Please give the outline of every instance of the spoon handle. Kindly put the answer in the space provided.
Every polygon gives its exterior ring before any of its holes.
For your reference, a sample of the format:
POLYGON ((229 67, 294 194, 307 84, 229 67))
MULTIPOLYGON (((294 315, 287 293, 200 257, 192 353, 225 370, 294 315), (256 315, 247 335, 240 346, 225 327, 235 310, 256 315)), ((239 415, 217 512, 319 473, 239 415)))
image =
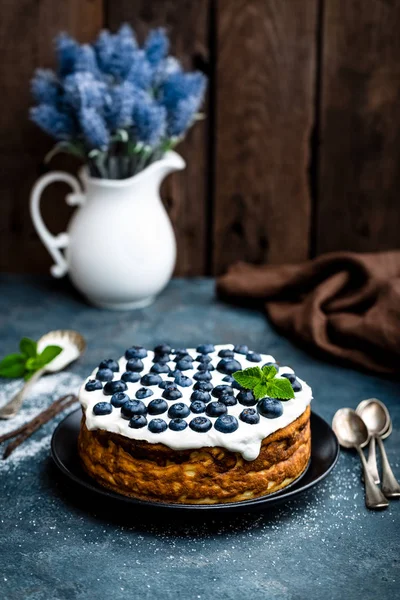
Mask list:
POLYGON ((378 484, 380 483, 380 479, 377 467, 376 452, 376 446, 375 437, 371 435, 371 439, 369 444, 368 457, 367 462, 369 471, 375 483, 378 484))
POLYGON ((367 462, 363 453, 362 449, 358 445, 357 450, 360 457, 363 469, 364 476, 365 492, 365 503, 367 508, 376 510, 377 509, 382 509, 387 507, 389 503, 378 487, 374 482, 368 468, 367 462))
POLYGON ((34 373, 31 378, 27 381, 19 392, 5 405, 0 409, 0 419, 9 419, 15 416, 19 411, 27 394, 31 388, 42 375, 46 370, 43 368, 34 373))
POLYGON ((381 453, 382 471, 382 491, 386 497, 391 498, 400 497, 400 486, 393 473, 389 463, 384 445, 380 437, 377 438, 379 449, 381 453))

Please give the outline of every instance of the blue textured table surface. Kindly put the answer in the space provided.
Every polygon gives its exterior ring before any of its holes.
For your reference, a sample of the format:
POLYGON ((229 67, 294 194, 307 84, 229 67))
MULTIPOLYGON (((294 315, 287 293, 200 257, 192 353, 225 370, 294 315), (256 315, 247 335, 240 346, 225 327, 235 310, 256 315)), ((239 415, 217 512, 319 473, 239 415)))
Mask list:
MULTIPOLYGON (((90 600, 137 598, 145 600, 288 599, 381 599, 398 597, 400 504, 392 501, 388 510, 379 514, 365 510, 357 456, 350 453, 342 454, 333 473, 317 487, 294 500, 262 513, 236 516, 226 520, 188 522, 145 521, 132 510, 121 513, 114 505, 105 506, 69 485, 54 467, 50 458, 50 437, 58 418, 41 429, 6 461, 0 461, 0 597, 5 600, 90 600)), ((12 352, 23 334, 35 338, 52 329, 71 328, 80 331, 88 341, 87 353, 65 373, 49 376, 39 383, 20 416, 12 422, 0 422, 0 432, 16 427, 66 391, 75 390, 80 381, 105 356, 119 357, 125 348, 133 343, 151 347, 164 339, 177 346, 193 346, 203 341, 245 343, 260 352, 273 354, 277 360, 293 366, 314 389, 313 409, 330 422, 336 409, 343 406, 355 407, 363 398, 378 397, 388 404, 394 421, 394 433, 385 443, 395 474, 400 478, 400 384, 314 359, 272 330, 263 315, 256 311, 230 306, 215 300, 212 280, 175 280, 151 307, 134 312, 108 312, 88 307, 65 282, 55 282, 46 278, 2 276, 0 280, 0 355, 12 352)), ((0 404, 16 390, 19 382, 0 381, 0 404)))

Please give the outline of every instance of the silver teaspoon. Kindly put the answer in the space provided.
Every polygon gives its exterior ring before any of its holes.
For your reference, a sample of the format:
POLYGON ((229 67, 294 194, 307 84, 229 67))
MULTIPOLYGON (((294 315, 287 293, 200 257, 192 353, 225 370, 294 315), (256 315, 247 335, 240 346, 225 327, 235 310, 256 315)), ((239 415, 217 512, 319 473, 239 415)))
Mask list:
POLYGON ((38 342, 38 354, 48 345, 57 345, 62 348, 62 352, 43 368, 36 372, 25 384, 19 392, 5 405, 0 410, 0 419, 9 419, 15 416, 19 412, 24 400, 32 387, 43 374, 58 372, 75 360, 83 353, 86 347, 86 343, 82 335, 75 331, 69 330, 52 331, 41 337, 38 342))
MULTIPOLYGON (((377 465, 376 452, 376 448, 375 437, 371 436, 370 442, 368 446, 368 455, 367 462, 369 470, 376 484, 380 484, 380 478, 377 465)), ((361 416, 364 409, 371 401, 378 400, 374 398, 370 398, 372 399, 367 399, 360 402, 356 409, 356 413, 361 416)), ((381 439, 386 439, 392 432, 392 424, 391 419, 389 425, 385 432, 381 435, 381 439)))
POLYGON ((400 497, 400 486, 393 473, 389 463, 382 439, 391 426, 391 419, 388 411, 385 405, 377 399, 374 398, 364 402, 358 412, 359 416, 363 419, 371 436, 371 442, 377 441, 381 453, 382 473, 382 490, 385 496, 389 498, 393 498, 400 497))
POLYGON ((370 474, 362 449, 369 442, 369 434, 366 426, 363 421, 354 410, 347 408, 343 408, 337 411, 333 419, 332 428, 336 435, 341 446, 345 448, 355 448, 359 455, 363 467, 365 488, 365 503, 367 508, 376 510, 387 508, 388 501, 374 482, 370 474))

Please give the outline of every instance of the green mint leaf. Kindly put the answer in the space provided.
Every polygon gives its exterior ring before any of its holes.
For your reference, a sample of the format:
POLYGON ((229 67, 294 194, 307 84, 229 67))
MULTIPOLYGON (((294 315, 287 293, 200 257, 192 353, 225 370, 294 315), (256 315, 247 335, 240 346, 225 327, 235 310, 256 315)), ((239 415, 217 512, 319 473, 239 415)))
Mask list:
POLYGON ((266 380, 268 381, 273 379, 276 375, 278 372, 276 368, 274 366, 270 365, 266 365, 262 368, 263 375, 264 375, 266 380))
POLYGON ((253 393, 255 398, 258 400, 268 395, 268 386, 269 385, 264 382, 259 382, 253 389, 253 393))
MULTIPOLYGON (((23 377, 25 370, 25 364, 24 360, 17 362, 9 362, 9 364, 4 365, 5 359, 0 363, 0 377, 9 378, 14 378, 23 377)), ((8 358, 10 357, 5 357, 8 358)))
POLYGON ((55 358, 62 352, 62 348, 58 346, 54 345, 49 345, 44 349, 38 357, 40 361, 42 366, 43 366, 49 363, 55 358))
POLYGON ((295 398, 295 394, 294 393, 291 385, 288 379, 284 378, 280 379, 275 379, 268 381, 267 387, 267 391, 266 395, 270 397, 279 399, 283 400, 287 400, 295 398))
POLYGON ((37 353, 37 343, 33 340, 29 338, 25 337, 23 337, 20 342, 19 347, 22 354, 28 358, 32 357, 36 357, 37 353))
POLYGON ((4 367, 8 367, 17 364, 24 364, 25 362, 25 357, 20 354, 14 353, 8 355, 3 359, 0 362, 0 369, 4 367))
POLYGON ((32 358, 29 358, 26 362, 25 367, 27 371, 31 371, 34 372, 38 370, 44 366, 44 364, 41 360, 40 357, 36 357, 32 358))
POLYGON ((263 379, 263 374, 259 366, 255 367, 252 367, 233 373, 233 378, 243 387, 247 389, 254 389, 263 379))

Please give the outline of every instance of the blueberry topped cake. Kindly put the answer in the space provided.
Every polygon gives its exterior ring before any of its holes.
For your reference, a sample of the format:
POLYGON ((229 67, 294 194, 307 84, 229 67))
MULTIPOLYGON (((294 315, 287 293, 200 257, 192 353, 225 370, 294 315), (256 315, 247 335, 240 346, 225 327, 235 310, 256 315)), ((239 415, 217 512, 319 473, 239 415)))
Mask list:
POLYGON ((102 485, 118 493, 143 500, 196 504, 210 504, 248 500, 282 489, 301 475, 308 465, 311 450, 310 417, 311 388, 288 367, 277 364, 272 356, 259 354, 244 346, 202 344, 195 349, 172 349, 168 344, 160 344, 151 351, 139 346, 128 348, 121 359, 104 359, 80 388, 79 397, 83 413, 78 445, 83 466, 90 476, 102 485))

